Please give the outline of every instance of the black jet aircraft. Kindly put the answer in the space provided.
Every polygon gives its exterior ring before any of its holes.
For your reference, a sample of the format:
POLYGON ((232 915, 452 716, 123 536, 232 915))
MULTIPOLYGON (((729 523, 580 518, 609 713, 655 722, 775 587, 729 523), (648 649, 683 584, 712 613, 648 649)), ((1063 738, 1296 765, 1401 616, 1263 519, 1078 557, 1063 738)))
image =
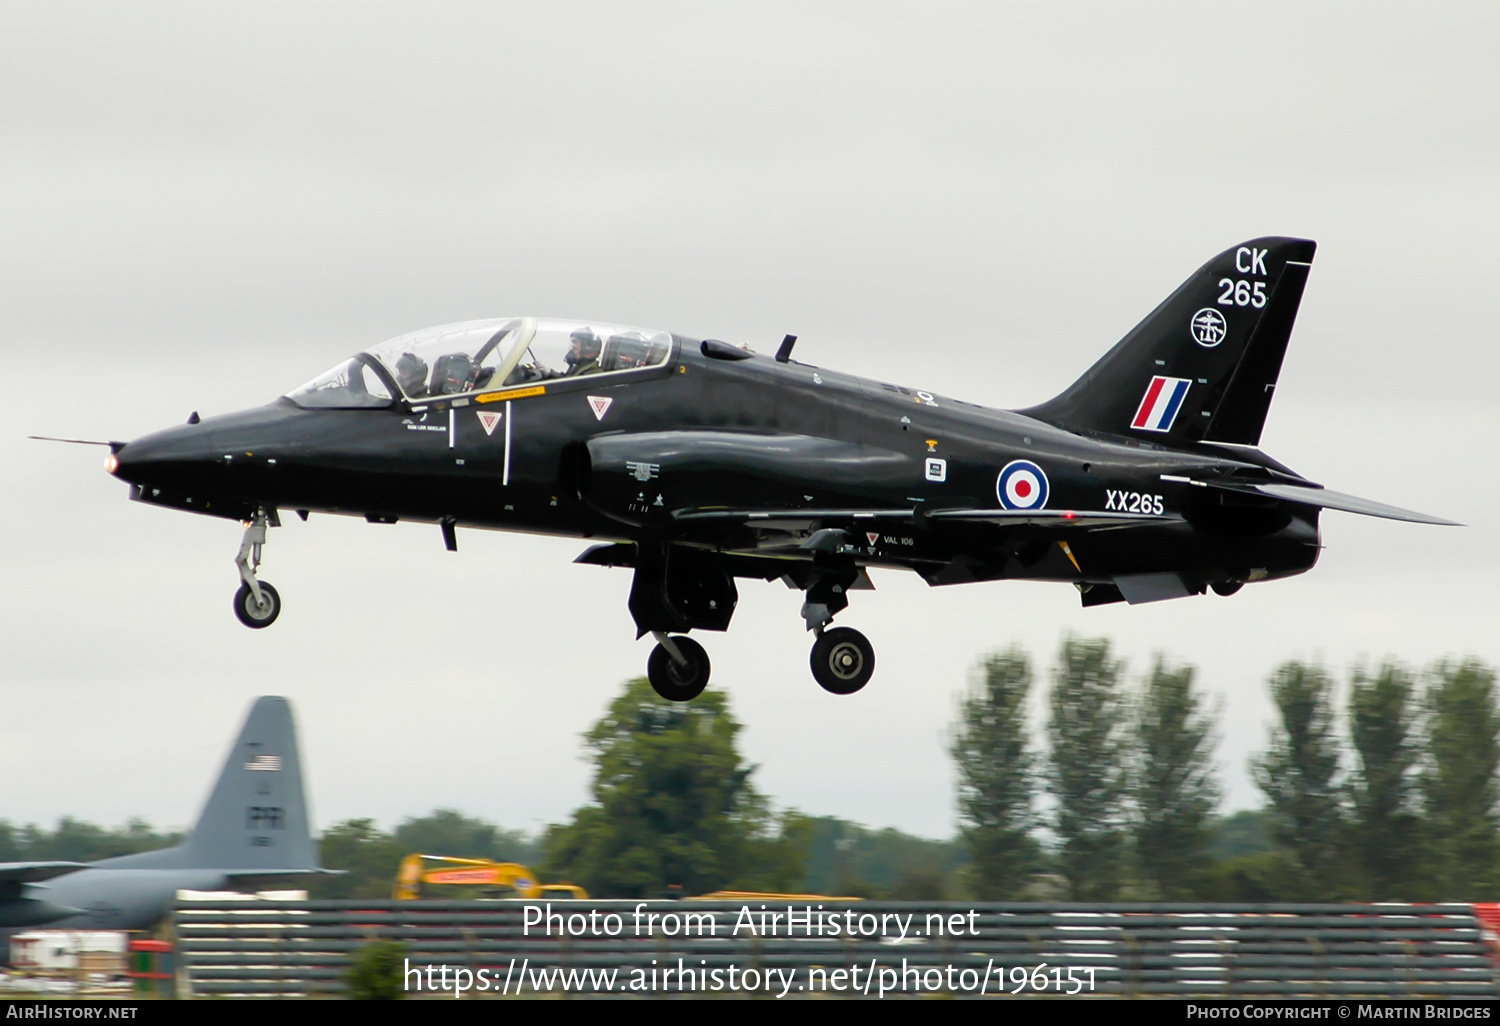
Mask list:
MULTIPOLYGON (((1447 521, 1328 490, 1259 451, 1258 444, 1314 253, 1313 241, 1268 236, 1233 247, 1211 259, 1059 396, 1032 408, 1006 411, 794 361, 790 335, 773 357, 720 341, 606 324, 523 318, 467 322, 414 332, 371 347, 262 408, 182 424, 112 448, 107 464, 136 500, 245 522, 234 611, 248 627, 266 627, 278 617, 282 600, 256 573, 266 535, 284 511, 354 514, 376 523, 415 521, 439 524, 448 549, 456 550, 456 527, 527 531, 597 540, 577 561, 634 570, 629 606, 639 633, 656 637, 647 672, 659 695, 679 702, 700 694, 709 677, 710 659, 686 631, 727 629, 737 604, 736 578, 778 579, 805 593, 802 615, 815 636, 812 675, 828 691, 847 695, 863 687, 874 671, 874 649, 859 631, 829 625, 875 566, 914 570, 933 586, 1017 578, 1075 585, 1085 606, 1237 592, 1243 585, 1301 574, 1317 562, 1322 508, 1438 525, 1447 521)), ((936 356, 944 343, 936 337, 922 344, 936 356)))

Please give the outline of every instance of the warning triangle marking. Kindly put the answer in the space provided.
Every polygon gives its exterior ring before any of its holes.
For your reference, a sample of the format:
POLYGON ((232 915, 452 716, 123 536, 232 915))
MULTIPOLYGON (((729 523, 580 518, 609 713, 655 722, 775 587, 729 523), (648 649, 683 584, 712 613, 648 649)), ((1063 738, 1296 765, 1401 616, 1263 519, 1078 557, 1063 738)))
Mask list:
POLYGON ((476 411, 478 417, 487 435, 492 435, 495 428, 501 418, 501 414, 490 411, 476 411))
POLYGON ((880 536, 878 532, 867 532, 866 536, 871 546, 874 546, 877 542, 880 536))
POLYGON ((590 395, 587 400, 595 415, 597 420, 602 421, 603 417, 613 401, 611 397, 602 397, 590 395))

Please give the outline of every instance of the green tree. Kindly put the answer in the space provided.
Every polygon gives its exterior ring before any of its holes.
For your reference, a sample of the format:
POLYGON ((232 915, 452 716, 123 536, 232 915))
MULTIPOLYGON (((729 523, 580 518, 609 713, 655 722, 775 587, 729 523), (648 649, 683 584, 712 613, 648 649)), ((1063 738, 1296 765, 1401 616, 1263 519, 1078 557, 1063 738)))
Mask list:
POLYGON ((314 877, 309 884, 310 896, 323 899, 390 898, 393 889, 395 877, 401 858, 407 853, 392 836, 379 830, 372 819, 361 818, 341 822, 328 829, 319 840, 320 861, 325 868, 343 871, 340 876, 314 877))
POLYGON ((960 898, 957 871, 968 863, 959 841, 940 841, 911 835, 892 828, 874 830, 834 817, 813 818, 806 874, 796 890, 803 893, 891 898, 925 888, 931 891, 934 877, 939 881, 943 897, 960 898))
POLYGON ((1013 899, 1037 870, 1040 849, 1030 833, 1036 824, 1034 802, 1036 787, 1035 757, 1028 744, 1026 706, 1033 679, 1027 657, 1017 646, 1008 650, 989 655, 982 661, 960 706, 949 749, 957 765, 959 818, 962 843, 971 857, 977 898, 994 900, 1013 899))
POLYGON ((376 941, 362 946, 352 956, 344 977, 352 1000, 398 1000, 405 997, 405 983, 404 970, 408 951, 404 944, 394 941, 376 941))
POLYGON ((1414 683, 1410 674, 1401 667, 1386 662, 1373 677, 1359 667, 1352 673, 1347 716, 1354 757, 1348 785, 1352 844, 1364 872, 1366 888, 1363 896, 1373 900, 1413 900, 1423 874, 1420 865, 1425 847, 1420 835, 1422 823, 1417 813, 1417 762, 1420 750, 1416 719, 1414 683))
POLYGON ((0 821, 0 861, 49 860, 89 862, 124 855, 170 847, 180 843, 185 835, 178 833, 157 833, 144 819, 132 818, 119 828, 108 829, 70 817, 63 817, 52 832, 30 824, 18 829, 6 821, 0 821))
POLYGON ((537 846, 525 833, 504 830, 492 823, 468 817, 453 809, 437 809, 426 816, 406 819, 394 830, 394 838, 404 854, 419 853, 510 862, 531 863, 539 853, 537 846))
POLYGON ((1213 838, 1208 853, 1217 862, 1237 857, 1259 855, 1273 850, 1273 845, 1269 837, 1269 815, 1263 810, 1240 810, 1215 820, 1211 827, 1213 838))
POLYGON ((1332 698, 1333 681, 1320 666, 1289 662, 1275 670, 1269 688, 1280 721, 1273 726, 1268 750, 1252 760, 1252 776, 1269 801, 1272 839, 1287 852, 1283 900, 1336 900, 1349 892, 1346 869, 1342 861, 1347 820, 1339 778, 1341 749, 1335 726, 1332 698))
POLYGON ((772 817, 765 799, 749 783, 753 768, 743 764, 735 742, 740 729, 722 692, 707 690, 690 704, 669 703, 658 697, 643 677, 630 682, 584 739, 595 766, 591 804, 577 811, 571 823, 550 827, 544 839, 544 868, 582 884, 591 894, 603 897, 657 897, 675 885, 690 895, 726 888, 788 891, 803 878, 812 822, 794 812, 772 817))
POLYGON ((1135 816, 1134 847, 1141 876, 1150 883, 1158 899, 1186 900, 1200 895, 1202 881, 1211 864, 1207 850, 1213 839, 1209 827, 1222 795, 1213 756, 1217 741, 1214 718, 1193 686, 1193 668, 1168 669, 1159 655, 1144 683, 1134 722, 1134 752, 1131 786, 1135 816))
POLYGON ((1432 897, 1447 901, 1489 900, 1500 884, 1500 841, 1497 837, 1497 769, 1500 765, 1500 712, 1496 712, 1495 671, 1470 658, 1460 663, 1439 662, 1429 673, 1425 699, 1427 715, 1427 756, 1420 780, 1430 832, 1437 891, 1432 897))
POLYGON ((1058 839, 1058 871, 1065 881, 1069 900, 1105 901, 1117 898, 1122 876, 1122 849, 1127 783, 1124 744, 1128 712, 1119 684, 1122 664, 1111 658, 1108 639, 1086 640, 1068 637, 1063 642, 1050 696, 1048 786, 1055 801, 1054 831, 1058 839))

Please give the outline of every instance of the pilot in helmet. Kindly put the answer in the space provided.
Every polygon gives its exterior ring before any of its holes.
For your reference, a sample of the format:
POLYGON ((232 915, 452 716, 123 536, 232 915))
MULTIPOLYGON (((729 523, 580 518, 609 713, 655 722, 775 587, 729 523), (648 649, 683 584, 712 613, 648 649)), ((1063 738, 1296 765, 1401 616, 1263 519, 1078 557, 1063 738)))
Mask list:
POLYGON ((395 362, 395 372, 398 383, 407 397, 412 398, 424 397, 427 393, 426 382, 428 367, 425 361, 411 352, 405 352, 395 362))
POLYGON ((567 377, 587 375, 600 372, 599 358, 602 348, 602 343, 598 336, 588 327, 579 327, 570 334, 570 347, 564 358, 569 367, 562 376, 567 377))
POLYGON ((457 394, 470 390, 474 382, 478 369, 467 355, 462 353, 442 355, 434 364, 432 388, 434 394, 442 395, 457 394))
POLYGON ((610 339, 614 355, 614 369, 624 370, 646 366, 649 362, 650 346, 645 337, 638 332, 630 331, 614 336, 610 339))

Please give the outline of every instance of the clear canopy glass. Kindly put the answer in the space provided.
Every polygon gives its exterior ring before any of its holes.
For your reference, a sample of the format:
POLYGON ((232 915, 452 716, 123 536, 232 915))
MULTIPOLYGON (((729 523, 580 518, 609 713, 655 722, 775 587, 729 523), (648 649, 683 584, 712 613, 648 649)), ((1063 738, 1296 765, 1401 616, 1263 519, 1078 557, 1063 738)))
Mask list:
POLYGON ((530 318, 513 318, 465 322, 426 329, 389 339, 289 393, 287 397, 303 407, 373 407, 389 405, 393 398, 372 365, 378 362, 410 402, 566 378, 627 373, 664 364, 672 350, 670 333, 611 324, 530 318))
POLYGON ((356 356, 345 361, 287 394, 298 405, 307 408, 381 408, 390 406, 393 400, 391 391, 369 360, 356 356))

